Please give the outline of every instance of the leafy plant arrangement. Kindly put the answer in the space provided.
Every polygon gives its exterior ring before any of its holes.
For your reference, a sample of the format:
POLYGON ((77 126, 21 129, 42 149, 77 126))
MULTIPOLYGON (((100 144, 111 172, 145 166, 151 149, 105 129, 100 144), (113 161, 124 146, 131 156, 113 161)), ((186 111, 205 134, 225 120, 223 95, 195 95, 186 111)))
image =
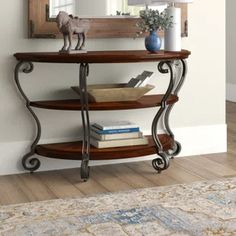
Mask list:
POLYGON ((168 17, 166 13, 166 11, 164 11, 160 13, 158 10, 147 9, 145 10, 140 11, 140 18, 141 18, 137 25, 141 30, 138 32, 137 33, 137 37, 144 33, 149 32, 151 32, 159 30, 164 30, 169 29, 172 25, 173 24, 172 19, 173 18, 172 16, 168 17))

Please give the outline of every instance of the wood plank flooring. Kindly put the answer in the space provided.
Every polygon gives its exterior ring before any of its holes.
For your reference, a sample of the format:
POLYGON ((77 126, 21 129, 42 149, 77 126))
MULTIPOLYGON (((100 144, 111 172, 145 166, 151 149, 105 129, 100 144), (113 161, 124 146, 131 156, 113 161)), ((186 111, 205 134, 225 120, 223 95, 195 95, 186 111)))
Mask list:
POLYGON ((44 172, 40 172, 32 174, 27 174, 4 176, 0 176, 0 204, 3 205, 55 199, 59 198, 78 197, 90 196, 101 193, 122 191, 148 187, 172 185, 182 183, 190 183, 196 181, 218 179, 236 176, 236 103, 227 102, 228 145, 228 153, 205 155, 191 157, 177 158, 171 161, 171 165, 169 169, 161 174, 157 174, 152 167, 150 162, 142 162, 94 167, 91 167, 91 178, 87 183, 81 182, 79 169, 73 169, 57 171, 44 172))

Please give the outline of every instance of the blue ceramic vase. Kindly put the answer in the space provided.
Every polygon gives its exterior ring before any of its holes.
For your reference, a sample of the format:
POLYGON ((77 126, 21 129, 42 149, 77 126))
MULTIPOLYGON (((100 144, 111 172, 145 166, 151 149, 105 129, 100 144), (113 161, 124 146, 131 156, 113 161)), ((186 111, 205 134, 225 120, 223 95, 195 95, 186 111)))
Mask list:
POLYGON ((148 35, 145 39, 145 46, 148 51, 152 53, 155 53, 159 51, 161 47, 161 40, 159 36, 158 36, 156 31, 151 31, 149 37, 148 35))

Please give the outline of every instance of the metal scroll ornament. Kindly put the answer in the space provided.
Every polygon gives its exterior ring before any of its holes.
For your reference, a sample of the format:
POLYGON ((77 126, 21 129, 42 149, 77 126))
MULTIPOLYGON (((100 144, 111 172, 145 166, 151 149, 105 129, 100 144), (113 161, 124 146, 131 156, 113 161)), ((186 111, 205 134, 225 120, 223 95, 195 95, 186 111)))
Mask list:
POLYGON ((152 126, 152 134, 157 150, 158 158, 154 159, 152 163, 153 166, 159 173, 168 168, 169 166, 170 159, 173 158, 179 154, 181 150, 181 144, 177 141, 176 141, 173 133, 170 127, 169 123, 170 113, 174 105, 167 105, 167 101, 171 94, 175 95, 177 96, 184 82, 186 76, 187 70, 186 62, 183 60, 177 60, 173 61, 163 61, 158 64, 158 71, 163 74, 170 73, 170 80, 168 88, 161 102, 161 106, 156 115, 153 121, 152 126), (162 122, 164 129, 165 133, 169 135, 174 141, 174 145, 170 150, 164 151, 163 146, 158 136, 157 126, 162 118, 162 122))
POLYGON ((88 102, 87 81, 87 77, 89 74, 89 65, 86 63, 81 63, 80 68, 80 74, 79 78, 80 92, 81 112, 82 121, 83 127, 83 135, 82 152, 81 173, 81 177, 85 182, 89 178, 90 166, 89 168, 90 152, 90 128, 89 109, 88 102))
POLYGON ((30 101, 26 95, 25 94, 21 86, 19 79, 19 73, 22 72, 27 74, 32 72, 34 68, 33 64, 31 62, 27 62, 21 61, 16 66, 14 75, 15 82, 18 89, 21 95, 25 101, 26 108, 28 109, 34 119, 36 123, 37 132, 36 137, 30 148, 30 152, 29 152, 23 156, 22 161, 23 168, 31 172, 33 172, 37 170, 40 166, 40 160, 32 156, 35 154, 35 149, 40 139, 41 135, 41 125, 39 120, 35 113, 30 106, 30 101))

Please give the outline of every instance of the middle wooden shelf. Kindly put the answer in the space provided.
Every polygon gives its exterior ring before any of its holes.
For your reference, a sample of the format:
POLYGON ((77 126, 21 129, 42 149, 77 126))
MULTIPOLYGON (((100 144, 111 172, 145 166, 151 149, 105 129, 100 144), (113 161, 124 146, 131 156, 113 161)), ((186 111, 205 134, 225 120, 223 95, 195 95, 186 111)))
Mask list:
MULTIPOLYGON (((90 102, 89 105, 89 110, 95 110, 93 111, 100 110, 116 110, 137 109, 156 107, 161 106, 161 102, 164 96, 165 95, 146 95, 136 101, 108 102, 90 102)), ((40 101, 34 101, 30 102, 30 106, 38 108, 46 109, 61 110, 81 110, 81 106, 80 101, 79 99, 70 99, 68 100, 62 100, 40 101)), ((172 95, 168 98, 167 103, 169 105, 173 104, 178 101, 178 97, 176 95, 172 95)))

